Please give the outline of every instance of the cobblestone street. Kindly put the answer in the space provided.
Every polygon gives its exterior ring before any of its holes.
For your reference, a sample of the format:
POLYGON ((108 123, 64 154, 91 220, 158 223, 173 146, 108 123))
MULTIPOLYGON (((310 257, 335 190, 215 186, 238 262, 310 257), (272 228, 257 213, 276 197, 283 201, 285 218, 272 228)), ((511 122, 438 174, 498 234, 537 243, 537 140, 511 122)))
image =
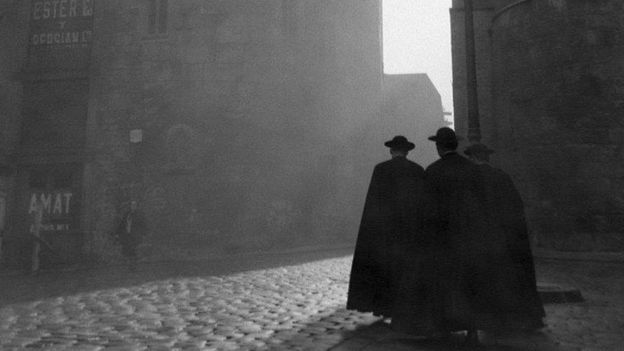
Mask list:
MULTIPOLYGON (((297 265, 216 276, 170 278, 133 284, 133 276, 138 283, 146 279, 139 273, 122 273, 123 286, 4 305, 0 311, 0 346, 5 350, 41 349, 50 350, 247 350, 289 350, 306 349, 325 350, 341 341, 345 332, 377 320, 368 315, 353 313, 344 310, 347 282, 350 265, 350 256, 297 265)), ((121 282, 109 277, 82 284, 100 285, 107 281, 113 286, 121 282)), ((71 274, 66 273, 64 279, 71 281, 71 274)), ((27 283, 19 289, 28 289, 27 283)))
MULTIPOLYGON (((3 277, 10 285, 3 284, 0 312, 0 349, 5 350, 318 350, 439 350, 452 348, 452 345, 431 345, 393 332, 371 315, 344 310, 351 256, 333 257, 318 257, 318 261, 295 263, 296 255, 279 268, 266 263, 249 263, 256 270, 229 272, 225 263, 221 268, 228 273, 215 274, 216 264, 205 267, 206 275, 198 274, 202 269, 201 264, 187 263, 189 274, 167 274, 157 269, 142 266, 138 273, 125 272, 119 266, 114 273, 90 272, 67 272, 30 277, 3 277), (6 291, 22 291, 12 295, 6 291)), ((538 265, 540 280, 579 287, 587 301, 583 303, 547 305, 547 328, 539 335, 500 340, 498 345, 488 346, 491 350, 620 350, 624 340, 623 270, 621 265, 577 262, 568 263, 549 262, 538 265)))

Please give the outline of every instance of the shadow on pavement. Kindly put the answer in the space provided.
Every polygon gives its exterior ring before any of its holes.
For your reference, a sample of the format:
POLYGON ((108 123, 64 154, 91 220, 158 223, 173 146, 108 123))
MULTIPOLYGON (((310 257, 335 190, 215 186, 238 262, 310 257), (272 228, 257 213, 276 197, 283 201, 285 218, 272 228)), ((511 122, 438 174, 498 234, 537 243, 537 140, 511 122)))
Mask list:
POLYGON ((318 312, 311 319, 296 322, 291 328, 287 328, 283 330, 278 330, 266 341, 269 346, 269 350, 276 351, 296 350, 301 351, 322 351, 329 350, 338 345, 358 337, 357 330, 363 326, 368 326, 380 319, 369 314, 365 314, 347 310, 342 306, 334 306, 318 312))
POLYGON ((135 272, 131 271, 125 266, 120 265, 90 268, 79 268, 71 270, 45 271, 40 272, 35 275, 28 274, 18 275, 0 275, 0 307, 15 303, 88 292, 103 289, 125 287, 138 285, 152 281, 174 278, 219 276, 255 270, 260 270, 301 264, 314 261, 347 256, 352 254, 353 248, 336 249, 301 252, 279 253, 265 254, 259 253, 226 258, 186 261, 160 262, 141 262, 135 272))
POLYGON ((482 344, 474 346, 464 344, 464 335, 460 333, 452 334, 447 338, 427 339, 396 332, 391 329, 389 324, 379 321, 372 324, 360 327, 349 333, 344 335, 344 340, 328 349, 334 351, 353 351, 357 350, 376 351, 406 351, 410 350, 417 351, 467 350, 492 351, 562 351, 566 349, 560 347, 546 335, 540 332, 528 334, 522 333, 496 338, 486 335, 481 335, 482 344))

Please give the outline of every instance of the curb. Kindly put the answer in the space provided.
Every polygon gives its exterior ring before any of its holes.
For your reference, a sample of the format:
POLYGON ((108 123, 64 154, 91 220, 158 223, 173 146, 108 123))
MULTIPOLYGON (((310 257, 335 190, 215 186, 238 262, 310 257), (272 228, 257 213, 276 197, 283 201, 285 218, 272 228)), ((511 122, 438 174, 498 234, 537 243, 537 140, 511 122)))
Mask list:
POLYGON ((539 259, 558 260, 579 261, 602 262, 624 263, 624 253, 616 252, 583 252, 561 251, 550 250, 538 248, 532 249, 534 257, 539 259))
POLYGON ((564 287, 552 284, 538 283, 537 286, 539 295, 541 299, 543 304, 554 304, 577 303, 586 302, 579 289, 568 287, 564 287))

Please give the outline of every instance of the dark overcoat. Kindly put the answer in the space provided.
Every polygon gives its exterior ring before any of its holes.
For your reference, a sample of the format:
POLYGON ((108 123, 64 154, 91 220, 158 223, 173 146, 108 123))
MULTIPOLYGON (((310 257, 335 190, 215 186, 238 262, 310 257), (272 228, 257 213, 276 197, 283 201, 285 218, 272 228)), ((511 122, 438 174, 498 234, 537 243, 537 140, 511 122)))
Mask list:
POLYGON ((523 328, 534 329, 543 326, 542 319, 545 315, 542 303, 537 291, 535 271, 526 221, 525 218, 523 201, 510 176, 503 171, 486 164, 482 164, 478 167, 485 186, 488 212, 492 218, 492 222, 496 221, 505 239, 506 254, 509 260, 503 260, 498 266, 500 279, 493 283, 500 286, 496 289, 500 292, 499 301, 500 312, 506 315, 503 323, 509 328, 523 328))
POLYGON ((390 317, 398 280, 404 263, 406 248, 420 224, 418 215, 422 195, 424 170, 421 166, 403 157, 398 157, 379 164, 375 167, 367 194, 357 239, 350 277, 347 305, 347 309, 369 312, 386 317, 390 317))
POLYGON ((465 267, 473 267, 478 252, 488 249, 482 247, 485 243, 473 233, 479 233, 486 225, 482 207, 484 192, 477 169, 474 164, 456 153, 452 152, 444 155, 425 170, 424 205, 421 211, 423 222, 418 238, 419 247, 413 248, 414 255, 405 274, 399 291, 392 322, 393 329, 403 332, 418 335, 429 335, 453 329, 459 329, 461 323, 465 324, 474 309, 474 301, 470 300, 468 285, 474 285, 465 267))
POLYGON ((508 237, 505 227, 516 220, 509 214, 502 221, 500 205, 492 194, 501 190, 490 184, 494 181, 478 166, 454 152, 445 155, 428 167, 425 173, 425 192, 424 231, 432 240, 422 272, 428 273, 420 286, 428 293, 419 294, 428 298, 402 313, 413 316, 411 324, 407 323, 408 318, 398 318, 392 325, 401 331, 421 334, 423 327, 433 328, 439 331, 449 331, 471 329, 494 330, 506 327, 522 304, 515 290, 520 284, 510 252, 508 237))
MULTIPOLYGON (((427 203, 424 215, 425 221, 425 231, 431 239, 431 244, 423 271, 429 274, 425 280, 428 300, 425 317, 431 317, 428 323, 440 331, 461 330, 470 328, 489 329, 496 327, 498 320, 498 308, 491 301, 499 295, 491 287, 491 282, 498 278, 497 271, 492 268, 501 263, 499 258, 504 256, 505 249, 504 239, 499 229, 487 212, 487 203, 485 186, 479 170, 476 165, 455 152, 446 154, 428 167, 425 173, 426 184, 425 189, 427 203)), ((398 320, 397 326, 407 332, 406 328, 401 328, 398 320)))

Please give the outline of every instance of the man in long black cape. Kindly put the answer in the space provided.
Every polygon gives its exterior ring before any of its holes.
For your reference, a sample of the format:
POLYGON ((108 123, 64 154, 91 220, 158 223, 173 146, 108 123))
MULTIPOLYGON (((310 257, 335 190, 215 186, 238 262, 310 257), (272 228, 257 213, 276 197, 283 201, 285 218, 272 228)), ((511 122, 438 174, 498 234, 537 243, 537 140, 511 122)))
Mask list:
POLYGON ((477 166, 457 152, 458 141, 454 131, 445 126, 429 139, 435 142, 440 159, 430 165, 425 172, 425 198, 423 236, 425 240, 426 259, 418 266, 420 273, 416 275, 417 279, 409 279, 409 274, 405 274, 406 280, 400 291, 408 292, 407 297, 398 300, 409 301, 409 291, 414 294, 414 302, 409 304, 397 303, 403 310, 392 319, 392 329, 412 334, 430 336, 437 332, 442 334, 453 331, 468 330, 467 342, 478 342, 477 330, 495 328, 497 323, 497 308, 491 304, 491 299, 498 297, 490 288, 490 280, 495 277, 492 268, 504 245, 499 233, 491 230, 493 226, 487 211, 484 185, 477 166))
POLYGON ((524 203, 510 176, 500 169, 493 167, 489 164, 489 157, 494 151, 480 143, 469 146, 464 152, 476 164, 485 185, 487 213, 492 217, 490 222, 497 234, 504 238, 504 254, 494 272, 498 277, 492 281, 492 290, 497 292, 497 299, 491 302, 498 306, 501 326, 511 329, 518 329, 533 330, 543 327, 542 319, 545 315, 542 303, 537 290, 534 264, 524 212, 524 203))
POLYGON ((392 328, 398 331, 421 336, 433 336, 460 328, 469 329, 466 315, 472 315, 471 301, 465 290, 465 268, 470 267, 474 257, 474 234, 481 226, 479 220, 483 217, 473 203, 480 192, 478 177, 474 164, 456 152, 457 138, 453 130, 445 127, 438 130, 437 134, 429 139, 435 141, 440 159, 430 165, 425 171, 424 206, 422 210, 423 223, 422 232, 418 235, 420 248, 413 248, 421 253, 422 259, 410 261, 407 266, 392 322, 392 328))
POLYGON ((405 246, 411 239, 419 224, 417 215, 422 192, 424 171, 422 167, 406 158, 407 154, 416 146, 402 136, 397 136, 384 144, 390 148, 392 158, 375 166, 366 199, 357 239, 350 278, 347 305, 347 309, 369 312, 387 318, 391 317, 397 285, 403 265, 405 246))

